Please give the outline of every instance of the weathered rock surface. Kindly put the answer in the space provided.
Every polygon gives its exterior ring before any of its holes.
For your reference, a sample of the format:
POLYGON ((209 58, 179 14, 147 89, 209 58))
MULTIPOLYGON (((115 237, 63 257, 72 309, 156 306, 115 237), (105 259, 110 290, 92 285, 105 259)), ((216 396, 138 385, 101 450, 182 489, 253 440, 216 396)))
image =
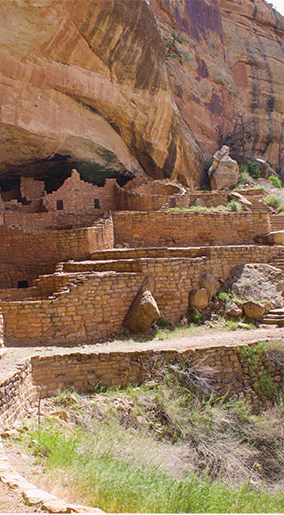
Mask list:
POLYGON ((200 309, 204 309, 208 306, 209 302, 209 295, 206 289, 205 288, 201 288, 199 289, 195 289, 190 292, 190 306, 198 310, 200 309))
POLYGON ((165 38, 169 40, 173 29, 185 36, 188 42, 177 42, 172 49, 172 53, 187 52, 188 58, 182 65, 178 57, 167 57, 168 72, 174 96, 184 122, 191 128, 201 144, 211 155, 219 148, 220 134, 226 136, 233 127, 232 120, 234 113, 242 113, 245 122, 249 122, 251 141, 247 142, 246 149, 252 155, 268 160, 274 164, 278 164, 278 146, 284 109, 283 84, 284 80, 283 65, 284 57, 283 50, 284 18, 263 0, 178 0, 150 0, 165 38))
POLYGON ((235 186, 238 182, 240 173, 239 172, 239 168, 237 162, 229 156, 229 146, 223 145, 221 149, 214 154, 213 161, 208 173, 210 181, 211 189, 216 190, 229 189, 230 187, 235 186))
POLYGON ((226 306, 225 313, 226 315, 232 318, 238 318, 242 316, 243 312, 242 307, 237 304, 233 301, 231 301, 227 307, 226 306))
POLYGON ((147 174, 157 178, 176 176, 189 186, 200 185, 206 151, 212 154, 217 151, 220 133, 227 134, 234 111, 242 112, 246 121, 250 121, 252 136, 250 152, 277 164, 280 125, 283 118, 283 41, 284 19, 262 0, 197 0, 137 0, 133 2, 126 0, 89 0, 57 2, 53 0, 1 2, 0 11, 0 84, 1 102, 0 125, 0 174, 44 175, 76 167, 85 177, 99 180, 107 176, 147 174), (173 29, 184 38, 175 41, 170 53, 165 41, 170 41, 173 29))
POLYGON ((170 87, 166 67, 164 42, 158 29, 151 8, 146 0, 131 2, 127 0, 101 0, 94 2, 89 0, 57 2, 46 0, 38 2, 24 1, 3 2, 0 8, 0 87, 2 106, 0 119, 1 151, 0 173, 11 171, 19 166, 24 173, 41 173, 52 164, 77 168, 86 175, 102 177, 118 172, 122 173, 141 174, 143 168, 150 176, 159 177, 181 174, 189 184, 200 180, 202 165, 202 152, 191 132, 180 119, 170 87))
MULTIPOLYGON (((258 301, 266 299, 271 302, 272 302, 278 307, 282 307, 283 305, 284 276, 283 272, 279 269, 267 264, 248 264, 244 265, 239 265, 233 269, 227 282, 227 287, 240 298, 250 300, 258 301)), ((271 303, 266 309, 271 309, 271 303)))
POLYGON ((245 313, 247 317, 252 319, 257 320, 262 318, 266 312, 265 306, 255 301, 249 301, 243 303, 243 308, 245 313))
POLYGON ((144 291, 143 293, 139 293, 132 304, 126 317, 124 321, 124 326, 128 328, 135 333, 143 333, 147 331, 158 319, 161 315, 159 309, 155 300, 150 291, 144 291))

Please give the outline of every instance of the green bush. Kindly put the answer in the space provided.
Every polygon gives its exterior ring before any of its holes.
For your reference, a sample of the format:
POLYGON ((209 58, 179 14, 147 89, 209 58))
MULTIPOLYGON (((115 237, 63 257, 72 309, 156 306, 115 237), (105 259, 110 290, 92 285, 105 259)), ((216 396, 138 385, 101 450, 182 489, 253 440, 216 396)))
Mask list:
POLYGON ((226 292, 219 292, 217 295, 220 300, 225 302, 226 301, 230 300, 229 299, 229 294, 226 292))
POLYGON ((247 171, 242 171, 240 166, 240 175, 238 184, 240 185, 247 184, 253 184, 254 182, 253 178, 251 177, 247 171))
POLYGON ((274 208, 279 212, 283 212, 284 210, 284 199, 279 196, 272 193, 266 196, 268 197, 265 198, 265 202, 270 206, 274 208))
POLYGON ((240 171, 243 172, 247 172, 252 178, 256 180, 260 178, 260 172, 259 168, 257 164, 249 160, 246 160, 245 163, 241 164, 240 167, 240 171))
POLYGON ((234 200, 231 200, 227 205, 227 209, 234 212, 240 212, 242 209, 242 205, 238 202, 234 200))
POLYGON ((272 175, 269 178, 270 182, 277 188, 282 188, 282 185, 279 177, 272 175))

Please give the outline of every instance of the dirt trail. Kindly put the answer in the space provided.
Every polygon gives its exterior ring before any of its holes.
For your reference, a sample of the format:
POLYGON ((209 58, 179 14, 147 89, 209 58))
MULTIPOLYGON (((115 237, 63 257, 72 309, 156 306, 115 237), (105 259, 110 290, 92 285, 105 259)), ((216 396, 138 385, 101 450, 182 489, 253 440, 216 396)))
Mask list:
POLYGON ((146 341, 137 341, 117 340, 105 343, 72 347, 24 347, 13 347, 5 348, 5 353, 0 362, 0 382, 10 373, 17 364, 33 355, 48 355, 72 353, 76 352, 93 353, 108 352, 154 350, 171 349, 183 351, 188 348, 207 348, 213 346, 233 345, 242 344, 259 340, 284 338, 284 328, 265 328, 249 330, 243 329, 234 331, 197 328, 192 332, 186 329, 182 332, 173 335, 166 339, 160 340, 156 338, 146 341))

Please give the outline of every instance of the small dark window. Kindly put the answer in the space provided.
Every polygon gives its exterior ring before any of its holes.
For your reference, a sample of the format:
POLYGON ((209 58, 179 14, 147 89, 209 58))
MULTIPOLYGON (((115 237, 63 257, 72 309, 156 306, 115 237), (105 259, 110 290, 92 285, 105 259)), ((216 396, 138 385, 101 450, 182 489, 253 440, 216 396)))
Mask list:
POLYGON ((28 281, 24 280, 22 281, 18 281, 18 286, 19 290, 21 288, 28 288, 28 281))
POLYGON ((176 207, 176 199, 174 198, 170 198, 170 207, 172 208, 176 207))
POLYGON ((99 209, 100 209, 100 203, 99 199, 95 198, 94 201, 94 208, 99 209))
POLYGON ((57 200, 56 205, 57 206, 57 210, 63 210, 63 200, 57 200))

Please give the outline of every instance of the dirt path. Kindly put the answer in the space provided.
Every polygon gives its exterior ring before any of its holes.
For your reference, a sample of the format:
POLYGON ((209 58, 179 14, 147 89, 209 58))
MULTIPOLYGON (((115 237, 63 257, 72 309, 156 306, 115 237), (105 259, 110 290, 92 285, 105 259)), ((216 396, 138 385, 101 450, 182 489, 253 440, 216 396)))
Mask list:
POLYGON ((0 361, 0 382, 9 375, 16 365, 33 355, 45 355, 64 354, 78 352, 91 353, 148 350, 153 350, 172 349, 182 351, 189 348, 205 348, 217 346, 230 345, 234 346, 260 340, 284 338, 284 328, 265 328, 249 330, 238 330, 234 331, 222 330, 218 330, 198 327, 193 329, 185 329, 164 339, 160 340, 156 338, 146 341, 137 341, 117 340, 101 344, 88 345, 72 347, 13 347, 5 348, 5 353, 0 361))

